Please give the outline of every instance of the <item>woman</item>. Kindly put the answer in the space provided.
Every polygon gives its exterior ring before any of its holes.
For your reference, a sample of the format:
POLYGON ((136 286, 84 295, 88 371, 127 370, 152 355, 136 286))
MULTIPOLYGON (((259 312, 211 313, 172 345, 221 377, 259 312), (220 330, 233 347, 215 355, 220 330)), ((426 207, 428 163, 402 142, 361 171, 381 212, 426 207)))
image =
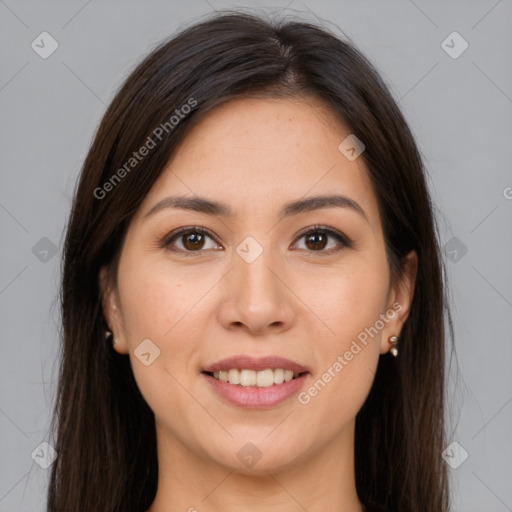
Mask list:
POLYGON ((435 224, 421 158, 406 122, 374 67, 351 45, 318 27, 299 22, 278 23, 236 12, 218 14, 187 29, 152 52, 128 78, 104 115, 82 170, 67 231, 62 283, 63 345, 61 373, 53 426, 58 457, 53 465, 48 498, 48 511, 134 511, 325 510, 411 512, 448 510, 447 474, 440 455, 444 447, 444 285, 435 224))

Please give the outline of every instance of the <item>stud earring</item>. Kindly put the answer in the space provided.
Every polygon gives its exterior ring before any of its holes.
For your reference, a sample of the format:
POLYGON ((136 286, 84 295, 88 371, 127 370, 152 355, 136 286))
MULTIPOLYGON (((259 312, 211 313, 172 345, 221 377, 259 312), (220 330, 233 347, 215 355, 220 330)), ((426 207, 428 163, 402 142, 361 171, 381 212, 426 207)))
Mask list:
POLYGON ((105 330, 104 333, 105 340, 107 340, 112 337, 112 340, 113 344, 116 344, 115 340, 113 339, 113 335, 112 331, 108 330, 105 330))
POLYGON ((389 337, 389 342, 392 344, 392 348, 390 350, 391 354, 395 357, 397 357, 398 353, 397 345, 399 341, 400 337, 394 335, 389 337))

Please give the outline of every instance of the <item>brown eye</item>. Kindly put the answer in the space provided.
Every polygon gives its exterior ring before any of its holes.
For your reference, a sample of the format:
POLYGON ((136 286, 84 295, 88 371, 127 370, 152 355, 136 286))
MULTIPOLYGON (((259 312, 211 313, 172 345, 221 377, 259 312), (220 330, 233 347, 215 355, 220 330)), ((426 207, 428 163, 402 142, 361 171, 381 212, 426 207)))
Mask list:
POLYGON ((328 236, 324 233, 317 231, 306 236, 306 244, 309 249, 314 250, 320 249, 320 250, 324 249, 327 244, 328 236))
POLYGON ((169 234, 162 242, 162 247, 165 247, 172 251, 185 253, 202 252, 203 249, 214 249, 218 247, 213 238, 207 231, 202 228, 189 228, 181 228, 169 234), (207 246, 208 239, 211 240, 210 247, 207 246))
MULTIPOLYGON (((187 255, 200 254, 205 249, 220 249, 213 237, 208 231, 203 228, 197 227, 185 227, 174 231, 165 237, 160 245, 171 251, 187 255)), ((300 240, 305 239, 305 251, 330 254, 344 248, 351 247, 352 243, 346 236, 331 228, 319 226, 315 226, 302 233, 299 237, 300 240)))
POLYGON ((299 237, 299 239, 305 239, 305 250, 312 252, 328 253, 335 252, 344 248, 348 248, 352 246, 351 241, 344 235, 330 228, 320 226, 316 226, 302 233, 299 237), (324 250, 329 244, 331 240, 337 242, 326 250, 324 250), (338 249, 336 249, 336 245, 338 245, 338 249))
POLYGON ((200 233, 193 232, 182 236, 183 244, 186 249, 190 250, 201 249, 204 245, 204 235, 200 233))

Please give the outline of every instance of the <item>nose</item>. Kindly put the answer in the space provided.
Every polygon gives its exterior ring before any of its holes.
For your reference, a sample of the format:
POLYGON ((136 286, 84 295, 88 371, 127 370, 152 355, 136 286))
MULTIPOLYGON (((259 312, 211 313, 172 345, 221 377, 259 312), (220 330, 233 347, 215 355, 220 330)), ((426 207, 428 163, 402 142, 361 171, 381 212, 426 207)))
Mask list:
POLYGON ((284 262, 280 263, 272 254, 270 250, 265 249, 255 261, 249 262, 234 252, 232 268, 223 281, 222 299, 218 310, 219 320, 224 327, 229 330, 244 330, 254 335, 261 335, 276 334, 290 329, 296 320, 297 314, 296 297, 290 288, 288 282, 292 277, 284 262))

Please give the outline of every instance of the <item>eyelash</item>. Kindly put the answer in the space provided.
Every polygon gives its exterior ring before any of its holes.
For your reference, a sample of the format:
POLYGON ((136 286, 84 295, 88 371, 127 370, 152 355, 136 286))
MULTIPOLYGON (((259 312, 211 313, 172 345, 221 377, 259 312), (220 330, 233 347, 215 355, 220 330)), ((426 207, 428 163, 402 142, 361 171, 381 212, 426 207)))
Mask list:
MULTIPOLYGON (((206 229, 198 226, 189 226, 177 229, 166 235, 160 244, 162 248, 166 248, 171 251, 176 253, 180 252, 187 256, 192 256, 193 257, 205 251, 203 250, 191 251, 180 249, 170 248, 174 239, 178 239, 180 235, 191 233, 198 233, 204 235, 206 235, 215 241, 215 237, 206 229)), ((298 240, 308 235, 319 232, 333 238, 341 244, 343 248, 332 251, 334 249, 314 251, 310 250, 311 253, 323 253, 329 255, 334 252, 338 252, 344 248, 351 248, 353 245, 352 241, 347 237, 338 231, 326 226, 316 225, 305 230, 298 234, 297 239, 298 240)))

